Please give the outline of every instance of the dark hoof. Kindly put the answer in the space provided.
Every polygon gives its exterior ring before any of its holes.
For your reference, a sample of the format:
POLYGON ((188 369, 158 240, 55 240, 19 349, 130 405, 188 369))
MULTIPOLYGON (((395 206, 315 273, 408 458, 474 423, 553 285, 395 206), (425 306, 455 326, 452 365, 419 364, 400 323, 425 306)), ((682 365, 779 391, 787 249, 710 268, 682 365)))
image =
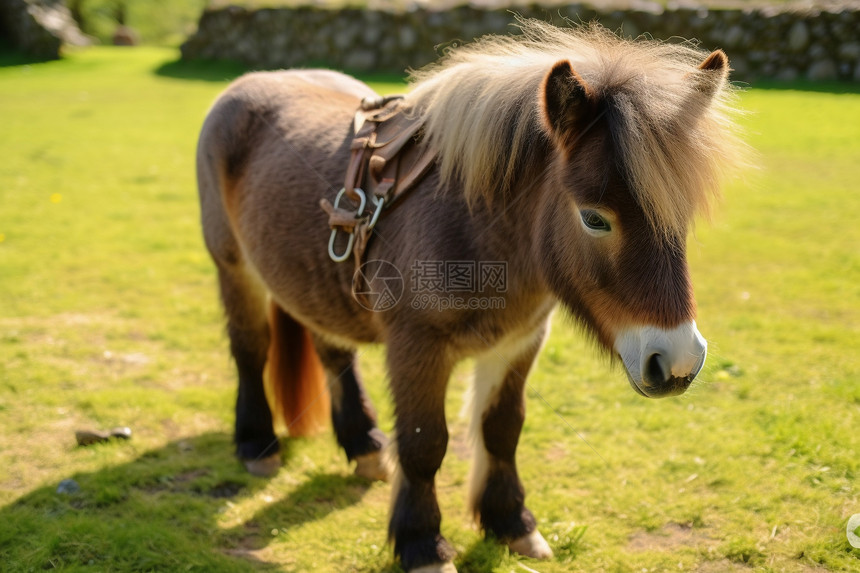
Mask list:
POLYGON ((269 456, 250 460, 246 459, 242 460, 245 467, 250 474, 260 477, 272 477, 277 474, 281 466, 281 458, 280 453, 276 453, 269 456))

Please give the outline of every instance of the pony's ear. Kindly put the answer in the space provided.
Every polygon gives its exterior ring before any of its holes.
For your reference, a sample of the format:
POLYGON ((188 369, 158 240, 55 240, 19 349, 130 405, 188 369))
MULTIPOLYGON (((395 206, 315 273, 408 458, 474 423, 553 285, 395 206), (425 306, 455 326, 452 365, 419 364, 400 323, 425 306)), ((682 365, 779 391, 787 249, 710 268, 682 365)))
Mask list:
POLYGON ((703 73, 697 74, 695 81, 697 90, 711 98, 720 90, 727 79, 729 72, 729 63, 727 55, 723 51, 718 49, 710 54, 697 68, 703 73))
POLYGON ((541 107, 544 122, 549 132, 562 141, 567 141, 594 114, 595 100, 593 91, 574 69, 569 61, 563 60, 556 63, 544 79, 541 92, 541 107))

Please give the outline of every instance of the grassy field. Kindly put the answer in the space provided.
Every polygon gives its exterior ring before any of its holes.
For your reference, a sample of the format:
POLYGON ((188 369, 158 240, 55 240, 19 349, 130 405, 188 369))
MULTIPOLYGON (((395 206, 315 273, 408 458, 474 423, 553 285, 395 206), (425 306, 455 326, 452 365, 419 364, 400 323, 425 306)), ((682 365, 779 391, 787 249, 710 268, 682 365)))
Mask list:
MULTIPOLYGON (((0 67, 0 456, 0 570, 198 571, 398 571, 385 542, 389 485, 354 479, 331 435, 283 442, 286 468, 270 481, 247 476, 232 456, 231 429, 235 384, 216 297, 214 274, 200 237, 193 170, 195 138, 207 108, 237 68, 177 64, 174 50, 95 48, 49 64, 0 67), (132 441, 76 448, 75 429, 131 426, 132 441), (66 477, 76 480, 80 492, 60 495, 56 488, 66 477)), ((465 513, 466 421, 458 417, 469 369, 458 370, 449 399, 450 449, 438 479, 444 533, 459 550, 460 571, 846 571, 860 568, 860 552, 846 542, 848 516, 860 512, 860 224, 860 94, 758 87, 742 95, 751 143, 760 151, 762 169, 727 189, 723 207, 712 226, 701 225, 689 246, 702 330, 711 345, 703 380, 683 397, 651 402, 634 394, 620 371, 611 371, 560 313, 529 385, 528 416, 518 457, 530 504, 557 556, 549 563, 520 559, 482 539, 465 513)), ((379 348, 365 349, 360 357, 385 430, 392 424, 379 348)), ((403 87, 391 82, 375 86, 390 93, 403 87)))

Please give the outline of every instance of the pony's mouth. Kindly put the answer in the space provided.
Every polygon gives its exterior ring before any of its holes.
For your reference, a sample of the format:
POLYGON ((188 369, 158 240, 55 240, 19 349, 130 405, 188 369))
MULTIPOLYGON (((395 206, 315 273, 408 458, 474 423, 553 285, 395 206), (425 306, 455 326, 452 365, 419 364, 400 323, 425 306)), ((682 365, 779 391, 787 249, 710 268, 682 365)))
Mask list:
POLYGON ((684 377, 672 377, 664 383, 658 388, 648 388, 648 391, 642 388, 639 383, 634 380, 632 376, 628 373, 628 380, 632 388, 640 395, 647 398, 661 398, 679 395, 685 392, 695 378, 697 371, 684 377))
POLYGON ((640 395, 647 398, 651 397, 640 388, 639 385, 633 378, 628 371, 624 370, 627 375, 630 386, 640 395))

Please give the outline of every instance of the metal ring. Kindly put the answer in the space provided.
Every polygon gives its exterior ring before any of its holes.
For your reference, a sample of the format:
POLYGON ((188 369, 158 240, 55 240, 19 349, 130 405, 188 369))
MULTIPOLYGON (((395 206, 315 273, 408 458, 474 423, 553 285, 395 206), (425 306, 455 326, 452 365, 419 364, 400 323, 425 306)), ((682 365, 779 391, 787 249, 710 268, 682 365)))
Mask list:
MULTIPOLYGON (((328 245, 328 253, 331 259, 335 262, 342 262, 348 259, 353 249, 355 238, 354 232, 348 232, 349 237, 345 251, 339 255, 334 252, 334 244, 337 235, 338 229, 334 228, 331 233, 328 245)), ((359 197, 359 206, 356 212, 356 218, 360 218, 363 213, 367 202, 366 195, 363 190, 359 188, 353 189, 359 197)), ((334 202, 334 207, 337 208, 340 201, 346 191, 344 186, 338 193, 334 202)))
POLYGON ((372 230, 377 222, 384 205, 385 199, 384 197, 378 197, 374 195, 371 200, 373 201, 376 207, 370 220, 368 224, 368 230, 372 230))
POLYGON ((338 229, 332 229, 328 246, 328 253, 331 259, 335 262, 342 262, 348 259, 351 253, 354 244, 355 236, 354 232, 347 235, 349 236, 347 246, 343 254, 339 255, 335 254, 334 249, 334 244, 338 229))
MULTIPOLYGON (((367 203, 366 195, 361 188, 355 187, 354 191, 359 197, 360 203, 358 208, 356 211, 356 218, 359 218, 363 213, 367 203)), ((343 187, 338 193, 334 202, 334 207, 337 208, 339 202, 347 190, 343 187)))

